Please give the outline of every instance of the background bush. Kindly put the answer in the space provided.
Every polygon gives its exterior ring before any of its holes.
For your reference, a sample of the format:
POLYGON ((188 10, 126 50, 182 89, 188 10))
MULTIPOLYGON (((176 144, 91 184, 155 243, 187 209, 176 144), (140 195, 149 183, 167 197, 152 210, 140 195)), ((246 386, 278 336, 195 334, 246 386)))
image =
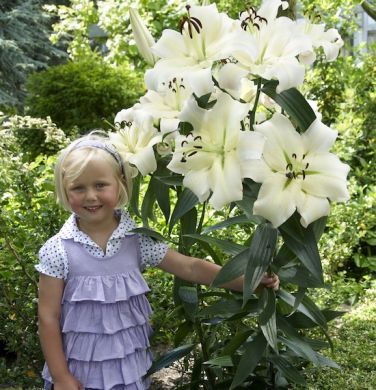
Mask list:
POLYGON ((109 128, 108 122, 112 124, 116 113, 122 108, 133 105, 137 99, 143 92, 143 83, 142 78, 138 73, 127 66, 113 67, 98 56, 94 55, 82 60, 52 67, 45 71, 33 74, 28 80, 27 85, 28 94, 26 102, 28 115, 44 118, 48 117, 68 134, 72 134, 77 126, 80 133, 84 133, 93 128, 109 128))
MULTIPOLYGON (((0 148, 0 335, 0 343, 4 350, 0 359, 0 383, 16 384, 29 388, 40 383, 39 374, 43 360, 40 349, 37 332, 37 282, 38 276, 34 269, 37 259, 38 250, 48 236, 54 234, 59 229, 64 214, 56 204, 53 194, 52 170, 55 157, 42 155, 29 162, 15 133, 19 133, 20 118, 5 119, 3 116, 0 120, 0 137, 2 141, 0 148)), ((53 143, 60 148, 67 144, 60 131, 56 131, 53 143)), ((51 127, 47 121, 40 131, 46 134, 51 127)), ((24 118, 23 122, 31 126, 36 121, 24 118)))

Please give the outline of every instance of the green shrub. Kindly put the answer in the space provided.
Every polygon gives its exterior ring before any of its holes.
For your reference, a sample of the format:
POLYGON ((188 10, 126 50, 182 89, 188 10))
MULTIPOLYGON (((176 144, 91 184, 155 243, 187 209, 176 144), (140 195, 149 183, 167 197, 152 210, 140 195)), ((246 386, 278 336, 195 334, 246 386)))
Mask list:
POLYGON ((143 92, 143 84, 141 76, 136 71, 124 66, 115 68, 108 64, 102 59, 93 55, 93 57, 78 61, 52 67, 47 70, 31 75, 27 83, 28 96, 26 101, 27 111, 31 116, 44 118, 50 116, 53 121, 69 135, 77 125, 81 134, 93 128, 109 128, 107 122, 113 123, 115 114, 122 109, 132 105, 143 92))
POLYGON ((323 120, 339 131, 339 139, 335 144, 333 150, 343 161, 350 165, 351 169, 349 175, 349 187, 351 198, 349 202, 333 205, 326 230, 320 242, 321 251, 326 268, 326 272, 330 275, 339 270, 343 269, 360 276, 367 272, 376 270, 376 185, 376 174, 374 169, 375 153, 375 137, 373 136, 376 125, 376 98, 375 90, 376 70, 374 66, 374 51, 371 46, 368 53, 358 53, 357 57, 349 56, 328 64, 320 62, 308 75, 308 82, 309 96, 317 100, 323 114, 323 120))
POLYGON ((41 154, 48 155, 55 155, 67 141, 66 137, 63 131, 60 129, 52 122, 50 116, 45 119, 14 115, 5 120, 2 126, 4 130, 8 129, 15 137, 22 152, 24 159, 25 160, 30 162, 36 159, 37 156, 41 154))
MULTIPOLYGON (((43 359, 39 346, 37 331, 37 274, 34 269, 38 250, 46 239, 57 231, 63 218, 63 213, 57 205, 54 199, 52 182, 54 157, 40 156, 33 162, 27 162, 20 144, 19 140, 15 135, 12 124, 19 124, 20 118, 10 118, 6 121, 0 117, 0 135, 2 142, 0 148, 0 282, 0 341, 13 359, 8 359, 5 365, 4 360, 0 361, 0 376, 2 383, 22 385, 27 389, 40 384, 39 377, 43 359)), ((66 141, 57 130, 58 137, 50 140, 51 144, 63 146, 66 141)), ((24 121, 30 122, 28 118, 24 121)))

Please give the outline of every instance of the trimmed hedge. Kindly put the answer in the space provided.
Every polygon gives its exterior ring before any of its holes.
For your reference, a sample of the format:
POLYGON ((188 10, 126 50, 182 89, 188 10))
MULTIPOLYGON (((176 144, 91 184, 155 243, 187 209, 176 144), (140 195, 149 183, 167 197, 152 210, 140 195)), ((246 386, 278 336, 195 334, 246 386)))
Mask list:
POLYGON ((29 78, 27 84, 28 95, 26 101, 26 110, 29 115, 42 118, 51 117, 52 121, 64 130, 66 134, 70 135, 75 127, 79 127, 79 132, 84 133, 93 128, 109 128, 108 122, 112 125, 115 114, 122 109, 133 105, 144 91, 142 75, 126 66, 114 68, 97 55, 77 62, 69 62, 65 64, 52 67, 47 70, 33 74, 29 78))

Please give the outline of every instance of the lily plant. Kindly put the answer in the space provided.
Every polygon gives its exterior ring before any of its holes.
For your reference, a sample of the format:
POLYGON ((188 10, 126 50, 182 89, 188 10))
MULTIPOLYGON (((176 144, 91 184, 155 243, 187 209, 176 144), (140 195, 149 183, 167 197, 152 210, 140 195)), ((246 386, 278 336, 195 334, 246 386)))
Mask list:
POLYGON ((183 312, 183 319, 177 331, 177 338, 182 342, 187 338, 199 340, 200 349, 195 342, 179 346, 154 364, 149 374, 179 358, 194 353, 197 357, 191 383, 203 385, 205 389, 246 387, 265 379, 265 386, 282 387, 293 381, 304 386, 305 380, 295 365, 307 360, 318 366, 338 367, 335 363, 317 351, 317 344, 302 337, 300 325, 319 326, 326 335, 328 319, 306 294, 308 288, 324 287, 323 272, 317 242, 325 227, 326 218, 330 213, 331 201, 341 202, 349 199, 346 180, 350 168, 331 152, 338 133, 323 123, 314 102, 309 102, 297 88, 303 84, 307 65, 314 66, 317 51, 322 50, 329 62, 337 57, 343 42, 337 31, 304 19, 296 21, 278 14, 289 5, 287 1, 265 0, 259 9, 249 7, 241 12, 238 21, 219 11, 215 4, 187 6, 177 30, 166 29, 155 43, 137 11, 131 10, 132 28, 141 53, 152 67, 144 73, 147 91, 133 107, 120 111, 115 118, 116 131, 110 134, 111 139, 127 162, 143 176, 151 176, 140 211, 134 198, 130 205, 145 223, 142 232, 158 239, 172 240, 148 228, 157 204, 167 221, 169 237, 178 225, 179 251, 189 254, 193 244, 201 246, 215 262, 224 266, 212 284, 219 287, 244 273, 244 288, 243 297, 218 294, 216 303, 198 304, 204 296, 196 287, 176 281, 176 303, 183 312), (213 339, 205 340, 206 328, 211 335, 215 326, 238 320, 237 333, 217 343, 217 349, 212 351, 213 339), (264 272, 278 272, 283 286, 277 293, 265 290, 258 297, 254 292, 264 272), (237 243, 209 235, 214 231, 237 226, 245 226, 251 235, 243 242, 237 243), (210 215, 222 216, 223 220, 213 226, 205 226, 209 209, 210 215), (213 246, 231 257, 225 263, 213 246), (249 316, 258 319, 256 328, 249 324, 249 316))

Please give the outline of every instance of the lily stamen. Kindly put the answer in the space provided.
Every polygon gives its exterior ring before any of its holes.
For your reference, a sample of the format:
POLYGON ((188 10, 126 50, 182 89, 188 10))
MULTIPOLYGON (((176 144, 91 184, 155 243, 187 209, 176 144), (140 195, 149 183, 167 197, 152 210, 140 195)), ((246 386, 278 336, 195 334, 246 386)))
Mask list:
POLYGON ((198 18, 190 16, 190 12, 189 11, 191 7, 188 4, 186 7, 188 15, 183 17, 179 24, 179 28, 181 33, 183 33, 183 31, 187 24, 188 30, 188 32, 191 39, 193 38, 193 33, 192 26, 196 31, 199 35, 201 29, 203 27, 201 22, 198 18))

